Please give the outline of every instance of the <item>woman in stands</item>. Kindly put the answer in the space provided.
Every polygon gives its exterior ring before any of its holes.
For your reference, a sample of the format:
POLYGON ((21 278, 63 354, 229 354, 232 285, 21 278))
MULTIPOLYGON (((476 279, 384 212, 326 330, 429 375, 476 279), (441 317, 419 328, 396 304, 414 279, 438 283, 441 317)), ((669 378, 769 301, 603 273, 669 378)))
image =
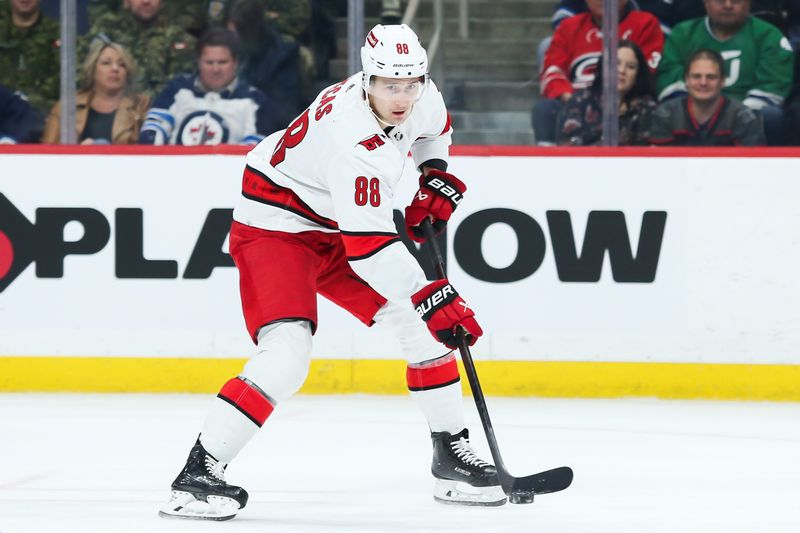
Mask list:
MULTIPOLYGON (((137 69, 134 59, 124 47, 116 43, 96 39, 92 44, 81 71, 81 85, 76 97, 76 128, 80 144, 135 144, 143 121, 149 106, 149 99, 146 95, 132 93, 132 87, 137 69)), ((56 103, 47 120, 42 138, 42 143, 59 143, 60 133, 60 103, 56 103)))
MULTIPOLYGON (((652 77, 641 49, 630 40, 620 40, 618 48, 619 134, 619 145, 647 145, 649 116, 655 107, 652 77)), ((557 141, 559 145, 583 146, 600 144, 602 137, 602 93, 603 89, 602 60, 598 63, 597 74, 591 86, 585 89, 580 90, 568 101, 560 115, 557 141)))

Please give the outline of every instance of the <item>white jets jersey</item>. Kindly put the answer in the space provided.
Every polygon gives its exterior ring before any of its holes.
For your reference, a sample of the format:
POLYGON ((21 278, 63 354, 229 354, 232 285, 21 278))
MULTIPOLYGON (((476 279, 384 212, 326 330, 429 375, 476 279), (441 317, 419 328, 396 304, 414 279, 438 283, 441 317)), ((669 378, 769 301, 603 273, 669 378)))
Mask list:
POLYGON ((406 120, 386 133, 365 102, 361 85, 361 72, 322 91, 312 104, 286 129, 270 135, 248 154, 241 195, 232 215, 237 222, 263 229, 293 233, 307 231, 340 232, 349 262, 356 273, 389 300, 405 300, 428 283, 420 267, 399 239, 393 219, 394 194, 411 151, 415 167, 434 158, 447 161, 452 130, 449 117, 441 95, 432 81, 406 120))
POLYGON ((278 126, 273 124, 276 113, 274 106, 261 91, 237 79, 228 87, 218 92, 204 90, 196 76, 182 75, 174 79, 158 96, 148 112, 141 129, 139 144, 211 145, 225 143, 255 144, 262 140, 266 134, 276 130, 278 126))

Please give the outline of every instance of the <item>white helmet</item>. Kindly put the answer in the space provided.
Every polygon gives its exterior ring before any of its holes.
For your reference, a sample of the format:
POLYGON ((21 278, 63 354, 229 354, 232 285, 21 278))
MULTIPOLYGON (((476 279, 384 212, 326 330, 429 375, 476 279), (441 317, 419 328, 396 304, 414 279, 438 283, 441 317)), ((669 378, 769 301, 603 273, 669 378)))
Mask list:
POLYGON ((369 93, 369 86, 372 76, 379 76, 389 78, 404 78, 423 77, 425 86, 428 80, 428 61, 427 54, 414 31, 406 25, 382 25, 378 24, 368 34, 364 45, 361 50, 362 70, 362 87, 369 93))

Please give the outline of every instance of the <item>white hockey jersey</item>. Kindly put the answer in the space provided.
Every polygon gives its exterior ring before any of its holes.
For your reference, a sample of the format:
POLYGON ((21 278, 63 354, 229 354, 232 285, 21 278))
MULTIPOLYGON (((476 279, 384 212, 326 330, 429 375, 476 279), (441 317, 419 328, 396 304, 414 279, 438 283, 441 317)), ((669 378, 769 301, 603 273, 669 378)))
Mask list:
POLYGON ((237 222, 264 229, 294 233, 305 231, 341 232, 349 263, 356 273, 389 300, 405 300, 429 283, 416 261, 399 239, 393 219, 394 194, 410 152, 416 167, 434 158, 447 161, 452 130, 449 117, 441 95, 432 81, 406 120, 386 133, 364 102, 359 73, 322 91, 312 104, 286 129, 270 135, 248 154, 241 195, 232 215, 237 222))
POLYGON ((159 94, 145 118, 139 137, 139 143, 160 145, 169 144, 183 145, 256 144, 283 125, 276 124, 275 118, 279 115, 274 104, 259 90, 237 79, 228 87, 219 91, 208 91, 203 88, 196 76, 182 75, 176 78, 159 94))

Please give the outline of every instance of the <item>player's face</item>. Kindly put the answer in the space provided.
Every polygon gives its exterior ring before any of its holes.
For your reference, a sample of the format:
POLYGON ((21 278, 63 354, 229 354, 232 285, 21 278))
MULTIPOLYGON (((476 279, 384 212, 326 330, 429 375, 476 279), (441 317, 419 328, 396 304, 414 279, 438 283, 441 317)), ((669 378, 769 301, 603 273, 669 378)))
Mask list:
POLYGON ((709 17, 714 24, 722 28, 734 30, 737 29, 745 23, 750 13, 750 0, 705 0, 705 7, 709 17))
POLYGON ((238 62, 233 57, 230 50, 226 47, 222 46, 207 46, 203 48, 198 64, 199 74, 201 83, 205 89, 212 91, 218 91, 229 85, 235 79, 238 66, 238 62))
POLYGON ((108 92, 117 92, 123 89, 127 82, 127 68, 120 54, 113 47, 106 47, 101 53, 96 64, 94 78, 95 86, 99 89, 108 92))
POLYGON ((687 74, 685 78, 685 82, 690 98, 701 103, 710 103, 716 100, 720 96, 722 88, 724 84, 724 78, 718 67, 717 63, 708 59, 701 58, 695 60, 690 66, 687 74))
POLYGON ((152 19, 157 15, 161 8, 162 0, 125 0, 124 4, 139 20, 148 21, 152 19))
POLYGON ((631 48, 625 47, 618 49, 618 89, 620 97, 624 97, 633 87, 635 82, 639 67, 638 61, 634 52, 631 48))
POLYGON ((398 79, 375 76, 370 83, 368 94, 370 105, 377 116, 382 120, 390 124, 398 125, 408 118, 414 104, 421 96, 424 86, 423 81, 419 78, 412 78, 398 79))

